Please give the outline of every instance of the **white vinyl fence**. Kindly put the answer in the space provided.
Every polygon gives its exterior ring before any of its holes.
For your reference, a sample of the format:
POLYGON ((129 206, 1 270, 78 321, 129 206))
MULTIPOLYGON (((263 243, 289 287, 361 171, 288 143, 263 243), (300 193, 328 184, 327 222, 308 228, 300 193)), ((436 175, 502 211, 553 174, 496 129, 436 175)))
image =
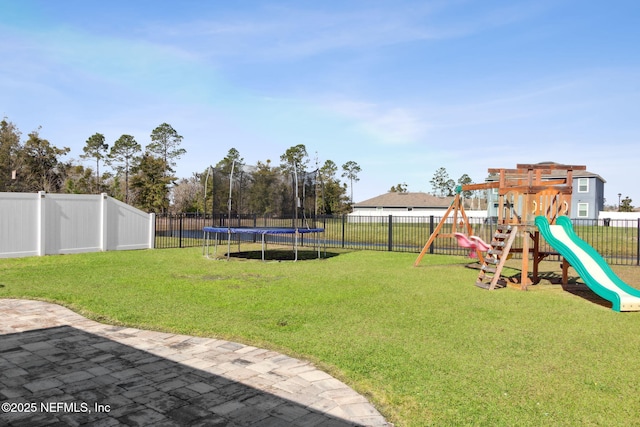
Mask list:
POLYGON ((154 247, 155 229, 155 216, 144 212, 110 197, 105 194, 91 195, 32 193, 0 193, 0 258, 6 258, 117 250, 145 249, 154 247))

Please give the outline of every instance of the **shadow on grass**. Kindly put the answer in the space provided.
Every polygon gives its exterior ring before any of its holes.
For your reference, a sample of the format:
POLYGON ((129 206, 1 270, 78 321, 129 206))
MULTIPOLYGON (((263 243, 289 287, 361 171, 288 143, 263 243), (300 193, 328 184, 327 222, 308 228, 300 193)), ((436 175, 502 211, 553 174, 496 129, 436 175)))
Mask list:
MULTIPOLYGON (((264 253, 264 261, 295 261, 295 253, 290 250, 283 250, 266 250, 264 253)), ((329 252, 321 251, 319 258, 317 250, 299 250, 297 256, 297 260, 300 261, 333 258, 341 254, 337 252, 329 252)), ((231 258, 253 260, 262 260, 262 250, 252 250, 248 251, 232 252, 229 257, 231 258)))
MULTIPOLYGON (((562 282, 562 273, 557 271, 538 271, 539 283, 545 281, 552 285, 560 285, 564 291, 584 299, 590 302, 604 307, 611 308, 612 303, 598 295, 583 282, 581 282, 579 277, 568 276, 568 282, 565 286, 562 282)), ((521 283, 521 271, 514 268, 515 267, 506 267, 502 274, 503 278, 500 280, 499 285, 496 289, 504 288, 506 283, 517 284, 521 283)), ((481 270, 481 264, 477 263, 468 263, 465 267, 478 270, 481 270)))
MULTIPOLYGON (((584 299, 590 302, 604 307, 611 308, 613 303, 599 296, 584 283, 578 281, 579 277, 568 277, 568 283, 563 286, 562 279, 562 273, 555 271, 540 271, 538 274, 539 283, 545 281, 553 285, 560 285, 564 291, 584 299)), ((511 267, 505 267, 502 273, 502 277, 498 283, 497 289, 505 288, 507 284, 517 285, 521 283, 522 277, 521 271, 511 267)), ((470 263, 465 266, 469 268, 480 270, 481 266, 479 263, 470 263)))
MULTIPOLYGON (((505 288, 509 284, 517 284, 521 283, 521 271, 515 268, 511 267, 505 266, 502 271, 496 287, 495 289, 501 289, 505 288)), ((478 262, 473 262, 465 265, 466 268, 477 270, 479 271, 482 270, 482 265, 478 262)))
POLYGON ((613 303, 599 296, 584 283, 579 281, 577 277, 568 277, 568 282, 565 286, 562 282, 562 274, 557 272, 552 272, 548 271, 539 273, 539 279, 548 281, 551 285, 560 285, 564 291, 584 299, 590 302, 604 307, 611 308, 613 303))

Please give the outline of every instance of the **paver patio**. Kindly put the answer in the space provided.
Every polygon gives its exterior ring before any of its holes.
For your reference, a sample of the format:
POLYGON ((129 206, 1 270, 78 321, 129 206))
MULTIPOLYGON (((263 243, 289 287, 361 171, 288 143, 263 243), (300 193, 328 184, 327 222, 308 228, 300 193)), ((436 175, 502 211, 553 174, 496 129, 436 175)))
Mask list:
POLYGON ((0 398, 2 405, 0 425, 17 426, 63 425, 136 426, 389 426, 379 412, 363 397, 341 382, 305 361, 267 350, 226 341, 106 325, 85 318, 61 306, 40 301, 0 299, 0 398))

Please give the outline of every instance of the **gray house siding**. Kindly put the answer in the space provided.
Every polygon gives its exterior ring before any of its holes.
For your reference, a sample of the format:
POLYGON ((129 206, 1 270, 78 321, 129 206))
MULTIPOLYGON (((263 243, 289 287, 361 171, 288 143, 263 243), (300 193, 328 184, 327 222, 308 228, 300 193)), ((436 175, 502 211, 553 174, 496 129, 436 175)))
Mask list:
POLYGON ((572 197, 571 218, 586 219, 597 219, 599 212, 604 209, 604 183, 595 177, 578 177, 573 180, 573 187, 574 191, 572 197))

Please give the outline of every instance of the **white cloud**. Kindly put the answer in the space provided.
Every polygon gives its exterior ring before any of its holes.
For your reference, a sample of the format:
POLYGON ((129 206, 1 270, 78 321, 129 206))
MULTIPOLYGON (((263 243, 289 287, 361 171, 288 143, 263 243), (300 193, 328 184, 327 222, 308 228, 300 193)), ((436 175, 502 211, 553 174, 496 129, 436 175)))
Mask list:
POLYGON ((372 103, 348 100, 322 101, 322 108, 353 121, 356 129, 371 136, 373 141, 385 144, 410 144, 418 142, 426 137, 429 126, 418 112, 406 107, 392 106, 391 107, 372 103))
POLYGON ((464 37, 493 28, 513 24, 540 12, 541 6, 537 3, 512 5, 485 10, 479 15, 465 16, 469 5, 467 1, 451 2, 411 2, 400 5, 396 2, 383 3, 346 3, 340 7, 325 8, 321 3, 315 3, 310 7, 295 2, 295 7, 269 6, 258 7, 249 14, 235 13, 217 14, 215 19, 196 18, 190 21, 168 24, 164 22, 148 24, 139 34, 148 39, 168 44, 189 42, 186 48, 199 55, 237 57, 244 62, 271 60, 286 60, 317 55, 340 50, 366 49, 418 41, 447 39, 464 37))
POLYGON ((263 57, 294 57, 318 54, 329 50, 391 44, 406 41, 433 37, 428 30, 410 22, 416 15, 409 16, 387 9, 363 8, 339 12, 335 10, 328 12, 317 9, 287 8, 280 7, 257 10, 251 16, 225 17, 221 20, 204 20, 200 19, 176 25, 154 24, 146 28, 146 37, 150 39, 179 41, 187 39, 199 41, 195 48, 213 52, 223 52, 241 55, 249 54, 263 57), (235 50, 241 46, 245 50, 235 50))

